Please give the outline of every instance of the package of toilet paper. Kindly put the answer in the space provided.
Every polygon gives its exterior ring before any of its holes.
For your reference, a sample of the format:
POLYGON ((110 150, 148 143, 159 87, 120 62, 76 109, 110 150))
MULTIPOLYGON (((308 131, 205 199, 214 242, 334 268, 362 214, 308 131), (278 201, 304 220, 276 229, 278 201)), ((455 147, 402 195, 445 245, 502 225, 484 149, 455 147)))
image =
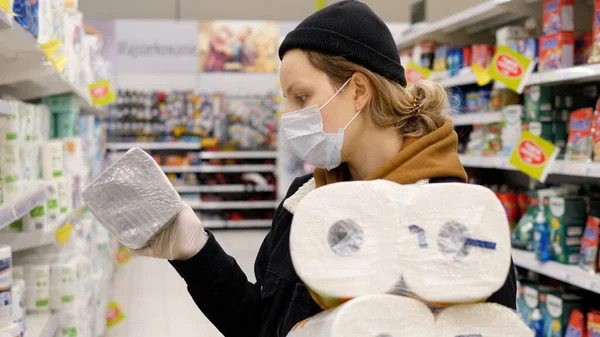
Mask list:
POLYGON ((456 183, 436 184, 402 185, 388 181, 379 180, 364 182, 344 182, 321 187, 308 194, 299 204, 293 219, 290 237, 290 250, 293 263, 298 275, 310 289, 312 297, 324 309, 333 307, 358 296, 383 293, 402 294, 420 299, 432 306, 445 306, 455 303, 471 303, 485 300, 504 284, 510 268, 510 249, 509 226, 504 208, 492 191, 480 186, 456 183))
POLYGON ((452 306, 441 311, 437 316, 436 320, 437 336, 442 337, 470 336, 485 337, 534 337, 534 332, 525 324, 517 313, 508 308, 501 305, 490 303, 480 303, 478 304, 472 304, 452 306))
POLYGON ((317 189, 308 194, 299 204, 293 219, 290 236, 290 250, 293 264, 298 275, 310 289, 312 296, 322 309, 332 308, 348 300, 362 295, 375 294, 394 293, 401 279, 402 269, 402 257, 397 251, 402 247, 401 218, 400 213, 401 205, 412 188, 384 180, 347 182, 328 185, 317 189))
POLYGON ((148 241, 152 238, 174 219, 182 208, 183 204, 178 194, 154 159, 142 150, 134 147, 108 168, 85 189, 82 194, 85 203, 100 223, 116 236, 119 241, 129 248, 138 249, 147 245, 148 241))
POLYGON ((502 204, 490 189, 476 185, 456 183, 422 185, 414 188, 406 201, 402 216, 401 243, 395 252, 401 256, 403 285, 419 298, 434 305, 442 305, 483 301, 503 286, 508 275, 511 261, 510 230, 508 220, 502 204))
POLYGON ((435 337, 436 328, 433 315, 426 305, 416 300, 405 297, 393 295, 368 295, 351 300, 332 310, 323 312, 298 323, 286 336, 291 337, 373 337, 404 336, 435 337))

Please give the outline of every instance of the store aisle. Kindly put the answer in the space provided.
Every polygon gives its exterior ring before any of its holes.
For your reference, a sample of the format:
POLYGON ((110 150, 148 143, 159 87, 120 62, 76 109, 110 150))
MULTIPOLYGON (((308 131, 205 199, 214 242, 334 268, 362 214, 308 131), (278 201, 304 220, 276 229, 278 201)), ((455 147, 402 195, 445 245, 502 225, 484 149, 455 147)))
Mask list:
MULTIPOLYGON (((203 315, 196 306, 188 293, 184 282, 169 264, 165 261, 139 257, 134 257, 131 262, 121 268, 116 274, 113 294, 113 298, 120 306, 126 317, 119 325, 109 329, 105 337, 213 337, 222 336, 203 315)), ((254 281, 253 264, 260 245, 266 234, 265 230, 246 230, 242 231, 226 231, 216 232, 215 235, 228 254, 234 256, 251 281, 254 281)))

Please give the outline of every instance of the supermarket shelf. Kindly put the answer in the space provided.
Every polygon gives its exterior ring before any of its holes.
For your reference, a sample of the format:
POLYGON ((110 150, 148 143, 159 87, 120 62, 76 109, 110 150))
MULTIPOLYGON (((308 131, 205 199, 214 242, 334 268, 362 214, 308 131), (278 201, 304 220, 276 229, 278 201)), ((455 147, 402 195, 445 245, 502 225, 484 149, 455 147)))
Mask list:
POLYGON ((540 85, 545 84, 570 83, 588 81, 595 81, 600 79, 600 64, 592 64, 588 65, 582 65, 558 70, 541 72, 532 74, 527 81, 527 85, 540 85))
POLYGON ((188 204, 192 209, 201 210, 209 210, 232 209, 274 209, 278 207, 278 203, 275 201, 198 201, 196 202, 189 202, 188 204))
POLYGON ((228 220, 207 220, 202 222, 205 228, 211 229, 226 228, 266 228, 271 227, 272 220, 234 220, 236 221, 228 220))
POLYGON ((32 192, 24 196, 9 204, 3 204, 0 208, 0 230, 25 215, 35 207, 44 203, 48 198, 56 193, 52 188, 46 185, 41 185, 32 192))
POLYGON ((273 192, 275 189, 275 187, 271 185, 264 186, 256 185, 251 185, 237 184, 235 185, 219 185, 189 186, 175 186, 177 192, 182 193, 232 193, 255 192, 273 192))
POLYGON ((162 166, 163 171, 166 173, 226 173, 249 172, 275 172, 275 165, 198 165, 196 166, 162 166))
POLYGON ((225 151, 213 152, 208 151, 200 153, 200 159, 263 159, 273 159, 277 157, 277 151, 225 151))
POLYGON ((109 150, 128 150, 134 147, 138 147, 145 150, 200 150, 202 147, 200 143, 173 142, 121 142, 117 143, 107 143, 105 147, 109 150))
POLYGON ((423 40, 432 40, 443 43, 462 44, 490 40, 491 35, 487 34, 490 29, 502 26, 531 14, 532 9, 530 5, 531 0, 489 0, 446 18, 438 21, 426 24, 420 29, 409 31, 398 40, 398 49, 405 49, 423 40))
MULTIPOLYGON (((556 160, 550 172, 553 175, 561 175, 579 177, 600 178, 600 163, 595 163, 577 162, 562 160, 556 160)), ((508 158, 504 157, 490 157, 478 156, 460 155, 461 162, 466 167, 488 168, 506 170, 517 170, 516 168, 508 163, 508 158)))
POLYGON ((78 96, 80 105, 85 109, 94 110, 88 93, 73 87, 68 81, 61 76, 47 59, 44 54, 38 47, 37 41, 31 34, 18 24, 13 24, 12 20, 4 11, 0 9, 0 74, 0 85, 3 93, 20 100, 29 100, 57 94, 73 93, 78 96))
MULTIPOLYGON (((470 71, 466 71, 465 73, 450 77, 440 78, 437 82, 443 86, 447 88, 460 86, 476 84, 477 83, 475 75, 470 71)), ((471 69, 466 69, 469 70, 471 69)))
POLYGON ((452 117, 455 126, 467 125, 480 124, 487 124, 491 123, 500 122, 503 120, 502 112, 483 112, 479 113, 473 113, 453 115, 452 117))
POLYGON ((24 337, 54 337, 59 328, 59 323, 58 318, 56 314, 48 313, 41 313, 31 314, 27 313, 27 330, 24 335, 24 337))
POLYGON ((0 244, 10 245, 13 252, 25 250, 39 247, 52 244, 56 242, 55 231, 63 225, 74 219, 76 217, 83 211, 83 208, 71 212, 73 213, 66 216, 49 225, 50 230, 46 231, 25 232, 15 233, 2 233, 0 236, 0 244))
POLYGON ((535 272, 576 286, 596 293, 600 293, 600 275, 591 274, 574 265, 565 265, 551 261, 544 263, 542 263, 536 259, 534 253, 527 251, 516 249, 512 249, 512 256, 515 264, 518 266, 535 272))

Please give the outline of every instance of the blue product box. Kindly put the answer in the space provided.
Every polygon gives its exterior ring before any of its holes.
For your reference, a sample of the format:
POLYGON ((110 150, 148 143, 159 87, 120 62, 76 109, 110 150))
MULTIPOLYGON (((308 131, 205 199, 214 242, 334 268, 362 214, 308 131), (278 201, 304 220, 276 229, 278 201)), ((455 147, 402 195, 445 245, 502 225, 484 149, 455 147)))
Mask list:
MULTIPOLYGON (((517 51, 521 54, 532 60, 536 61, 538 59, 539 55, 539 43, 537 38, 530 38, 523 40, 519 41, 519 47, 517 51)), ((537 69, 537 63, 534 69, 535 72, 537 69)))
POLYGON ((471 113, 478 112, 479 110, 479 91, 470 91, 465 94, 466 111, 467 113, 471 113))

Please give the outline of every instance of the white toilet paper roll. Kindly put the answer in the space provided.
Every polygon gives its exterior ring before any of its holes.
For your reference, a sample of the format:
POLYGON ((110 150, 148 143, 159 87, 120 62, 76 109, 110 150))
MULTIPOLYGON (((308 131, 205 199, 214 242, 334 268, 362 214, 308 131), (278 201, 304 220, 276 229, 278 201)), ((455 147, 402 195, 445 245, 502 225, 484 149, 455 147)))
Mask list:
POLYGON ((402 229, 402 249, 398 250, 402 259, 404 284, 421 299, 435 304, 468 303, 486 299, 503 285, 509 272, 511 253, 509 226, 504 208, 491 190, 481 186, 457 183, 446 184, 429 184, 416 187, 414 192, 406 202, 403 221, 410 226, 402 229))
POLYGON ((46 141, 42 146, 42 179, 49 180, 55 178, 62 177, 64 174, 64 148, 63 141, 58 140, 46 141))
POLYGON ((412 188, 388 181, 380 180, 367 182, 348 182, 328 185, 312 191, 300 202, 294 216, 290 236, 290 248, 293 264, 298 275, 312 291, 312 295, 322 308, 329 308, 340 304, 345 300, 368 294, 379 294, 395 292, 400 280, 402 270, 401 255, 396 253, 402 241, 399 224, 401 203, 412 188))
POLYGON ((25 280, 27 292, 26 297, 26 307, 28 311, 39 312, 49 310, 50 290, 50 264, 41 263, 39 264, 28 264, 25 268, 25 280))
POLYGON ((395 295, 368 295, 351 300, 332 310, 323 312, 297 324, 287 336, 292 337, 385 337, 393 336, 398 337, 402 336, 413 337, 434 337, 436 329, 433 315, 425 305, 417 300, 395 295))
POLYGON ((21 279, 15 279, 13 283, 12 291, 13 299, 12 314, 12 318, 13 322, 19 325, 21 332, 25 332, 26 320, 25 297, 25 281, 21 279))
POLYGON ((77 276, 77 264, 73 262, 56 262, 51 265, 50 276, 50 308, 53 310, 57 310, 74 308, 76 305, 76 298, 78 289, 77 276))
POLYGON ((7 245, 0 245, 0 328, 12 324, 12 308, 13 304, 12 287, 12 258, 11 247, 7 245))
POLYGON ((141 248, 160 231, 174 219, 182 208, 183 204, 178 194, 154 159, 142 150, 138 148, 133 148, 120 158, 87 187, 82 194, 84 201, 96 218, 126 246, 133 249, 141 248))
POLYGON ((442 337, 471 336, 484 337, 533 337, 534 333, 530 330, 517 313, 501 305, 490 303, 482 303, 478 304, 460 305, 450 307, 443 310, 438 315, 436 320, 437 336, 442 337))

